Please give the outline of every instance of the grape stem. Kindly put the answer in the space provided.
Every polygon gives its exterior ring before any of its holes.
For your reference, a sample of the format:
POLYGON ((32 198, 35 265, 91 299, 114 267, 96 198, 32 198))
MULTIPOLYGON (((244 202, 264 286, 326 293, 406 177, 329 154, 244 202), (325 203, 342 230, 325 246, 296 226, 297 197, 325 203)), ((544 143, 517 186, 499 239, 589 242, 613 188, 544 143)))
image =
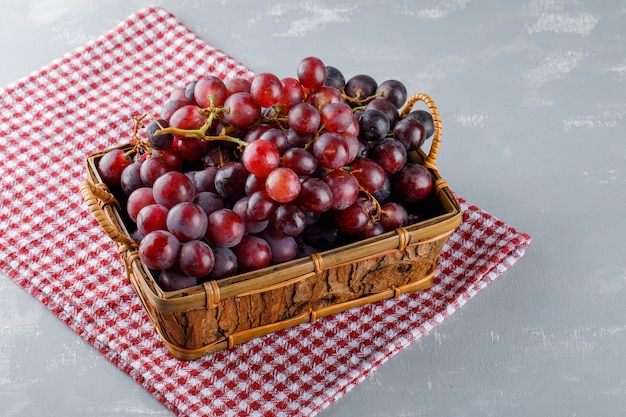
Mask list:
POLYGON ((217 135, 207 135, 206 132, 212 123, 212 118, 210 115, 206 123, 199 129, 182 129, 173 127, 169 127, 155 131, 155 135, 167 134, 171 133, 180 136, 191 138, 198 138, 207 141, 212 141, 216 140, 232 142, 244 147, 248 144, 244 141, 226 134, 226 130, 224 129, 217 135))
POLYGON ((382 92, 380 93, 375 94, 368 97, 362 98, 359 96, 355 97, 351 97, 346 94, 342 91, 342 96, 344 100, 348 102, 357 104, 361 106, 376 98, 380 97, 384 94, 382 92))
POLYGON ((374 207, 373 213, 370 216, 373 221, 378 221, 380 218, 382 214, 382 208, 379 202, 371 193, 366 190, 360 185, 359 184, 359 188, 360 192, 364 194, 372 203, 374 207))

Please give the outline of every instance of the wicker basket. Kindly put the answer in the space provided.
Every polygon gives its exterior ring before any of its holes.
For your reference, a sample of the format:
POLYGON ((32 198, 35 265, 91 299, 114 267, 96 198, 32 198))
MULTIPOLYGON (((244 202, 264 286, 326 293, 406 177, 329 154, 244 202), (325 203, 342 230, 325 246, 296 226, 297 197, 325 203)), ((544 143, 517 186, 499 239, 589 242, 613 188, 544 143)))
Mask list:
POLYGON ((237 345, 251 339, 356 307, 394 297, 404 293, 427 289, 432 283, 440 251, 461 220, 461 208, 435 166, 441 140, 441 121, 437 107, 427 94, 419 94, 409 98, 402 114, 407 115, 417 101, 424 101, 433 116, 435 131, 428 155, 420 151, 412 155, 431 171, 434 179, 434 214, 426 220, 379 236, 267 268, 173 292, 163 292, 150 272, 140 261, 136 244, 132 239, 117 200, 104 184, 96 168, 99 159, 111 149, 91 155, 87 160, 88 180, 82 182, 80 188, 84 199, 98 222, 112 240, 116 242, 128 276, 156 330, 173 356, 182 360, 193 360, 208 354, 237 345))

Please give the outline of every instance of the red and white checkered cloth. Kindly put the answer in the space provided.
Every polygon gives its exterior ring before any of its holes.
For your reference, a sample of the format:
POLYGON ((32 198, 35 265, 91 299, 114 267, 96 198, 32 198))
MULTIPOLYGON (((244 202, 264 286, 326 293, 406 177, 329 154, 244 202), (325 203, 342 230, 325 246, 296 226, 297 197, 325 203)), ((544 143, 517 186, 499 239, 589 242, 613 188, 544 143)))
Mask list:
POLYGON ((228 77, 252 75, 251 71, 221 51, 204 42, 164 9, 148 8, 133 15, 106 34, 27 77, 0 90, 0 268, 97 349, 179 416, 313 416, 328 406, 399 351, 445 319, 519 259, 530 243, 530 237, 463 200, 464 220, 442 252, 434 286, 430 290, 371 305, 267 336, 193 362, 182 362, 172 358, 155 333, 128 281, 115 247, 95 221, 79 194, 78 183, 85 178, 84 159, 91 153, 129 141, 130 116, 158 108, 168 91, 208 72, 228 77))

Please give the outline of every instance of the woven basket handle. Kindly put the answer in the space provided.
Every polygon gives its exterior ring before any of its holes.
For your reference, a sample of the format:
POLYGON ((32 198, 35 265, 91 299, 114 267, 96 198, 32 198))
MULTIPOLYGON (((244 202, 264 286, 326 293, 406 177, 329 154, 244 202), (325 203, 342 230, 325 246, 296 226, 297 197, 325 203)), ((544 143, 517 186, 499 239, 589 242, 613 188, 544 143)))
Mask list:
POLYGON ((120 205, 115 198, 104 186, 100 187, 95 185, 86 179, 80 183, 79 188, 84 200, 87 204, 90 210, 100 225, 112 240, 118 243, 120 252, 131 248, 137 245, 132 240, 120 232, 119 228, 115 225, 109 216, 105 211, 103 207, 112 204, 118 206, 120 205))
POLYGON ((434 133, 430 149, 423 164, 425 167, 437 170, 436 162, 439 151, 442 135, 442 129, 441 120, 438 108, 432 99, 427 94, 419 93, 408 98, 406 103, 401 112, 401 117, 404 118, 412 109, 415 104, 420 101, 424 102, 432 115, 434 127, 434 133))

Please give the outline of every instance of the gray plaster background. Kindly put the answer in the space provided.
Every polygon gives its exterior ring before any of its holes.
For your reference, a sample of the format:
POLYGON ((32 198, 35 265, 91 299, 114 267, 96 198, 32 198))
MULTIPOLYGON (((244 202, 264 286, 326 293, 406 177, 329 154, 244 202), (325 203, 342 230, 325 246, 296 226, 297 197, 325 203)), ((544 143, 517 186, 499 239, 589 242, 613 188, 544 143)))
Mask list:
MULTIPOLYGON (((447 416, 622 416, 626 407, 626 171, 626 1, 553 0, 311 1, 178 0, 164 1, 0 0, 0 86, 13 82, 101 34, 137 10, 151 4, 162 5, 203 38, 256 71, 292 75, 300 58, 314 54, 348 74, 367 73, 378 79, 396 78, 404 81, 411 92, 425 91, 437 101, 444 124, 444 140, 437 165, 454 190, 466 199, 532 236, 534 241, 523 259, 437 328, 399 354, 323 413, 320 417, 447 416)), ((0 274, 0 415, 9 417, 124 416, 172 416, 164 407, 4 275, 0 274)))

